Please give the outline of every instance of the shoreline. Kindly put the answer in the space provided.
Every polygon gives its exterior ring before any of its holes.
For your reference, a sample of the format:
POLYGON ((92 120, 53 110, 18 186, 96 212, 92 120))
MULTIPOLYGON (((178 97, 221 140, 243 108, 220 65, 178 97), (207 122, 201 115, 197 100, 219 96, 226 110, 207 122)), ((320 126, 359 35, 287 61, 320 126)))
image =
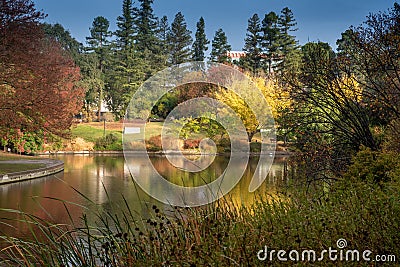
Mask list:
MULTIPOLYGON (((122 151, 94 151, 85 150, 81 151, 65 151, 45 152, 35 153, 35 156, 39 156, 62 155, 120 155, 129 154, 136 155, 134 154, 140 155, 144 154, 155 155, 180 155, 178 154, 187 155, 205 155, 200 152, 194 151, 186 151, 182 152, 178 151, 166 151, 168 152, 160 151, 151 152, 135 151, 130 151, 126 152, 122 151)), ((253 152, 247 153, 251 156, 268 155, 272 155, 280 157, 287 157, 291 155, 291 152, 283 151, 266 151, 265 153, 253 152)), ((229 152, 225 153, 216 153, 215 156, 230 156, 229 152)))

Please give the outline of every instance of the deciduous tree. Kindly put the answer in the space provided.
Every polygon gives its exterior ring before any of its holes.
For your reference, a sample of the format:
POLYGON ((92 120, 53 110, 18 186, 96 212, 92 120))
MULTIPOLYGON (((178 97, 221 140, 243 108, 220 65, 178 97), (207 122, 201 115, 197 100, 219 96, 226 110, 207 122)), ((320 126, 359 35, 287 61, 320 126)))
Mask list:
POLYGON ((27 133, 35 135, 51 134, 62 135, 70 128, 73 116, 81 109, 84 91, 76 85, 79 78, 79 70, 75 65, 73 60, 63 50, 59 43, 54 40, 50 40, 44 33, 39 22, 43 15, 36 11, 32 2, 20 0, 18 1, 1 1, 0 10, 0 63, 0 132, 4 139, 16 140, 27 133))

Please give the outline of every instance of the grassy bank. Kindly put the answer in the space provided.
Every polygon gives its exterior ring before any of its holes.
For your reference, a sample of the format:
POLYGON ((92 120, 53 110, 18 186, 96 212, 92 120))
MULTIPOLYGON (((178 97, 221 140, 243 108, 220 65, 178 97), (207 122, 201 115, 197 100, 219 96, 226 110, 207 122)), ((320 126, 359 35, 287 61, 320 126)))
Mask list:
POLYGON ((118 123, 106 123, 106 127, 104 129, 104 125, 103 122, 92 122, 94 123, 89 123, 79 124, 72 127, 71 132, 73 137, 80 137, 89 142, 96 142, 96 140, 110 134, 112 134, 119 138, 117 139, 122 139, 122 124, 118 123))
POLYGON ((45 266, 230 266, 257 266, 294 264, 293 260, 286 263, 278 260, 276 254, 264 261, 260 261, 256 254, 267 246, 269 250, 300 251, 299 265, 307 265, 311 262, 320 266, 353 266, 367 265, 372 262, 350 262, 342 260, 330 261, 327 253, 322 261, 301 261, 302 250, 315 250, 318 258, 324 249, 337 249, 337 241, 342 238, 346 240, 347 246, 342 250, 372 250, 371 259, 377 255, 395 255, 400 258, 400 182, 394 181, 379 185, 366 182, 351 181, 353 182, 339 182, 327 190, 307 191, 298 187, 294 190, 286 189, 281 192, 279 198, 260 198, 257 203, 249 207, 232 207, 226 199, 214 205, 200 208, 178 209, 166 214, 157 206, 149 207, 151 219, 135 220, 134 212, 126 202, 124 206, 113 206, 109 212, 94 212, 98 219, 98 224, 88 226, 84 215, 82 223, 85 227, 75 227, 76 222, 71 222, 65 225, 55 225, 26 214, 24 215, 30 227, 40 230, 37 235, 42 237, 29 241, 3 237, 9 246, 1 252, 1 256, 9 264, 28 266, 36 265, 45 266), (122 217, 115 215, 115 210, 124 210, 122 217))
MULTIPOLYGON (((79 124, 72 127, 71 131, 73 142, 76 142, 76 137, 88 143, 79 145, 75 144, 71 145, 73 150, 85 150, 89 147, 94 150, 106 151, 113 150, 122 150, 122 143, 123 123, 114 123, 106 122, 106 125, 102 122, 94 122, 90 123, 79 124), (80 149, 82 147, 85 149, 80 149)), ((146 129, 146 138, 148 139, 152 137, 160 134, 162 129, 162 123, 158 122, 152 122, 147 124, 146 129)))
MULTIPOLYGON (((90 123, 84 123, 75 125, 71 128, 72 140, 68 140, 64 146, 64 150, 71 150, 76 151, 87 150, 108 151, 113 150, 118 151, 122 151, 122 140, 123 124, 115 122, 116 123, 107 122, 104 126, 104 122, 94 122, 90 123)), ((163 122, 150 122, 146 124, 145 135, 148 151, 157 152, 162 150, 161 137, 163 126, 163 122)), ((178 146, 192 152, 198 150, 199 142, 205 137, 200 134, 193 134, 186 140, 180 140, 178 146)), ((222 153, 230 151, 230 142, 226 137, 221 139, 217 140, 217 150, 222 153)), ((260 152, 261 148, 260 140, 262 140, 259 133, 254 136, 254 140, 250 145, 250 151, 255 153, 260 152)), ((276 150, 285 150, 278 146, 276 150)))

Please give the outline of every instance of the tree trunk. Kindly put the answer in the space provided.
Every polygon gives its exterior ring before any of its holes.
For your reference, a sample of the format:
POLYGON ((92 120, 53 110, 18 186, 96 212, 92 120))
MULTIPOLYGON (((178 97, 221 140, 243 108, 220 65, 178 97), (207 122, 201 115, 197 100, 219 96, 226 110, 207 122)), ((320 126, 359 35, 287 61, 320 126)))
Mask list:
POLYGON ((248 136, 248 142, 251 143, 253 137, 257 131, 252 131, 254 132, 247 132, 248 136))

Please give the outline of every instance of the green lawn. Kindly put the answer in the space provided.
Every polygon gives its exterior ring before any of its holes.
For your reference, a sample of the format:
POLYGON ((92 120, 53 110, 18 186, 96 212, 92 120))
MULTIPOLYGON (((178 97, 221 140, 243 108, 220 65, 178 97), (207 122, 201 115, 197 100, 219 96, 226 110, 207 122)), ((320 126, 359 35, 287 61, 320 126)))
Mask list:
MULTIPOLYGON (((73 137, 80 137, 89 142, 95 142, 99 138, 104 137, 104 129, 102 124, 96 124, 90 123, 92 124, 79 124, 75 126, 71 129, 73 137)), ((153 136, 160 135, 162 131, 163 123, 161 122, 151 122, 146 125, 145 134, 147 139, 153 136)), ((122 128, 122 124, 120 127, 115 127, 115 124, 106 124, 106 128, 105 133, 106 135, 111 133, 118 137, 118 139, 122 139, 122 129, 117 129, 122 128)))
MULTIPOLYGON (((75 127, 72 128, 72 135, 75 137, 80 137, 89 142, 94 142, 99 138, 103 137, 104 135, 104 129, 97 127, 96 127, 89 125, 84 124, 80 124, 75 127)), ((111 133, 115 135, 120 139, 122 138, 122 131, 116 130, 112 130, 106 129, 105 133, 106 135, 111 133)))

